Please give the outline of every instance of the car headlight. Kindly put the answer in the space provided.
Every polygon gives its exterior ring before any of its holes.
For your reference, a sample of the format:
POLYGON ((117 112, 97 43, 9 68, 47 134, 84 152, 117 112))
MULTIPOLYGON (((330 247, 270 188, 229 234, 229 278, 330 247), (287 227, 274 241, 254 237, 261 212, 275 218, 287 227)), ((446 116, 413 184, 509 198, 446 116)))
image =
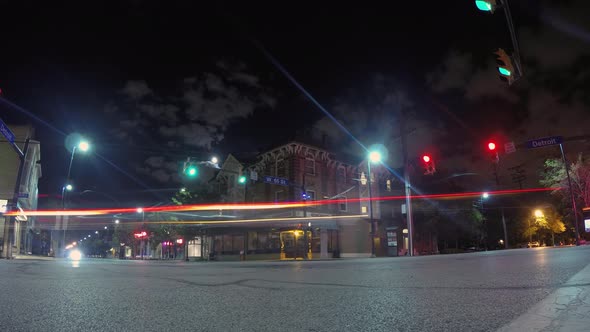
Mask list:
POLYGON ((77 260, 75 261, 81 260, 82 256, 82 253, 78 250, 72 250, 69 255, 69 258, 72 260, 77 260))

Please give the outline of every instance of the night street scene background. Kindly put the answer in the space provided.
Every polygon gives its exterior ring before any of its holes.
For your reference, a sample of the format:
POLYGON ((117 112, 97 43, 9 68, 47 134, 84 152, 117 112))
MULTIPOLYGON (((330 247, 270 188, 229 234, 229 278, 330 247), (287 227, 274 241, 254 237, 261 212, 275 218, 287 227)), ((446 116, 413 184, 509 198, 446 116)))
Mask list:
POLYGON ((1 331, 152 331, 166 329, 202 331, 587 331, 590 324, 590 3, 583 1, 500 0, 373 2, 358 4, 339 2, 216 2, 123 0, 110 2, 2 2, 0 12, 0 275, 1 331))

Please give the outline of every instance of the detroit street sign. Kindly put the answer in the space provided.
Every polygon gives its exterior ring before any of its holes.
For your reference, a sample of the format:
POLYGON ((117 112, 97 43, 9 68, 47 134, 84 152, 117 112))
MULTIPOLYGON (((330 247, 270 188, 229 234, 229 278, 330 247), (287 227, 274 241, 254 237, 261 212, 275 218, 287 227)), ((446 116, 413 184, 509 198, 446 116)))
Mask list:
POLYGON ((563 142, 563 137, 561 136, 554 136, 552 137, 548 137, 531 140, 526 143, 527 148, 531 149, 532 148, 536 148, 549 146, 562 144, 563 142))

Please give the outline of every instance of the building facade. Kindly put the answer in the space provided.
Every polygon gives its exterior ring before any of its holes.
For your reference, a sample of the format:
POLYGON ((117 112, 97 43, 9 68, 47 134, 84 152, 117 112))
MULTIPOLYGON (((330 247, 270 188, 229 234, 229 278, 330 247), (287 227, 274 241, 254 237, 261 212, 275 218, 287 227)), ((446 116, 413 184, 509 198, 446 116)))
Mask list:
MULTIPOLYGON (((37 210, 38 186, 39 179, 42 175, 40 160, 40 143, 34 140, 34 128, 30 126, 10 126, 11 131, 15 134, 15 143, 24 151, 25 140, 29 139, 29 145, 24 161, 24 166, 20 186, 16 188, 16 184, 20 160, 17 154, 6 140, 0 141, 0 205, 6 206, 12 202, 15 190, 19 192, 18 208, 25 210, 37 210)), ((35 223, 35 218, 21 215, 12 219, 8 217, 3 218, 2 227, 0 227, 0 241, 2 241, 2 257, 18 254, 32 253, 35 239, 39 238, 41 232, 35 223)))
MULTIPOLYGON (((275 202, 305 202, 303 207, 285 209, 224 212, 227 218, 247 220, 238 224, 206 227, 206 235, 201 243, 202 249, 193 251, 203 255, 211 254, 219 259, 308 259, 342 257, 369 257, 371 253, 371 236, 369 214, 368 170, 364 161, 357 165, 338 160, 333 153, 317 147, 297 142, 290 142, 260 154, 253 163, 245 163, 230 155, 222 165, 215 179, 224 201, 238 203, 275 202)), ((381 205, 381 201, 373 200, 373 215, 377 228, 374 235, 377 256, 398 255, 397 240, 403 245, 402 228, 396 233, 396 241, 388 241, 386 228, 394 223, 399 224, 401 218, 382 218, 382 207, 399 211, 400 201, 381 205), (388 249, 388 244, 396 243, 395 253, 388 249)), ((372 168, 372 197, 380 197, 384 190, 391 189, 391 180, 387 180, 389 171, 377 165, 372 168)))

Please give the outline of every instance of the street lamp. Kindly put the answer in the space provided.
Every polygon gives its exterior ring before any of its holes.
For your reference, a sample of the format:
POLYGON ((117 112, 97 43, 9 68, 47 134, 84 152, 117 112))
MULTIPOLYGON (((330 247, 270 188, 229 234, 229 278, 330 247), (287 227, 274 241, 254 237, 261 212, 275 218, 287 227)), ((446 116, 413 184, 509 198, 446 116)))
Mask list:
MULTIPOLYGON (((69 164, 67 174, 66 181, 70 181, 72 167, 75 154, 78 148, 81 152, 86 152, 90 149, 90 145, 88 141, 82 139, 72 146, 72 150, 69 164)), ((71 184, 68 184, 62 188, 62 210, 66 210, 66 190, 70 192, 73 188, 71 184)), ((64 219, 62 215, 63 225, 63 234, 61 244, 62 251, 65 246, 65 239, 67 228, 67 219, 64 219)))
POLYGON ((485 199, 489 198, 489 193, 488 192, 484 192, 482 195, 482 198, 485 199))
POLYGON ((371 181, 372 183, 371 168, 371 163, 377 163, 381 162, 382 156, 379 151, 370 151, 368 157, 367 167, 368 173, 368 181, 369 203, 370 224, 371 244, 371 257, 375 257, 375 237, 376 229, 374 219, 373 211, 372 192, 371 181))
POLYGON ((542 210, 538 209, 534 211, 534 216, 538 218, 540 218, 544 217, 544 214, 542 210))
POLYGON ((118 220, 117 218, 114 222, 116 223, 114 224, 119 224, 120 222, 119 218, 118 220))
POLYGON ((211 158, 211 162, 214 164, 217 164, 219 160, 218 159, 218 158, 214 156, 211 158))
POLYGON ((99 232, 97 231, 95 231, 95 234, 99 234, 99 232))

